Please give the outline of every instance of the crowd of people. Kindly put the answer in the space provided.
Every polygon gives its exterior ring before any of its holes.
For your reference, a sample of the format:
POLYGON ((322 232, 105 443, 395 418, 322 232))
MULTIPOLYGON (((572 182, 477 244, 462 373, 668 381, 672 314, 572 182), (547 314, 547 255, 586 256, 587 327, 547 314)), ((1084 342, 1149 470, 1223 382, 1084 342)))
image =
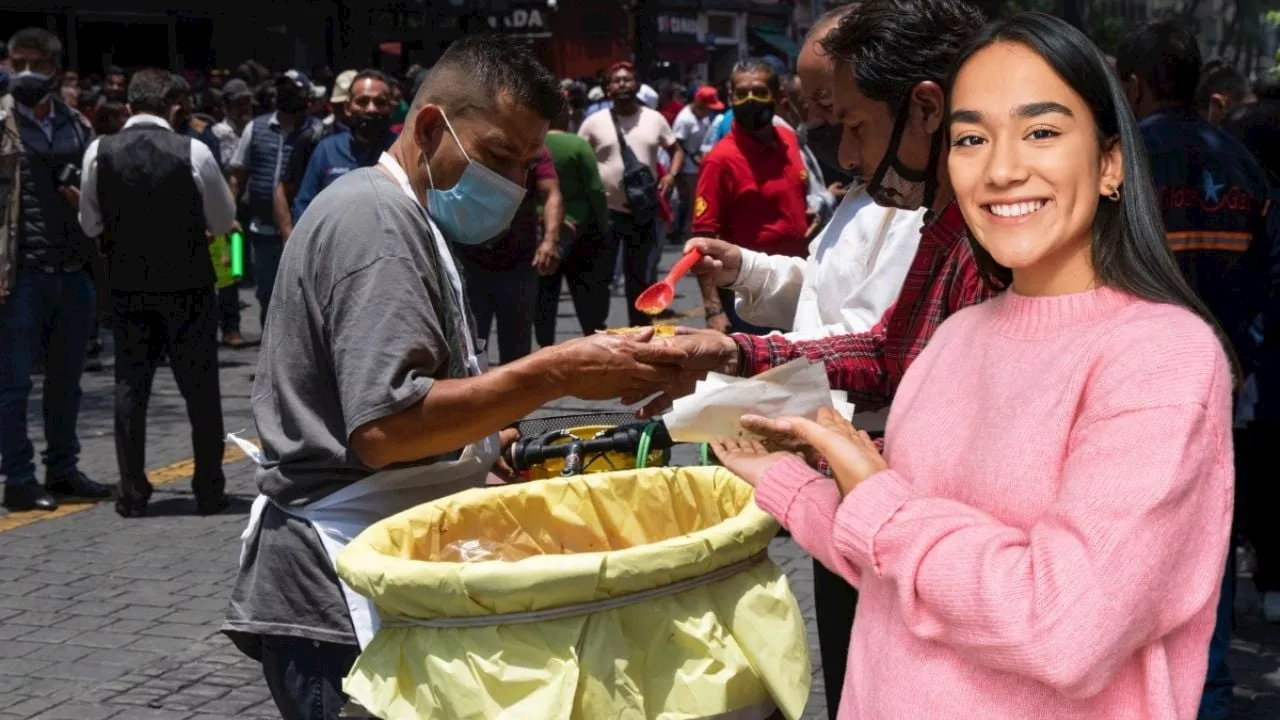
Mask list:
POLYGON ((262 669, 285 718, 337 717, 346 702, 340 682, 377 625, 376 611, 337 580, 333 557, 368 524, 452 490, 485 483, 521 417, 556 398, 619 399, 653 418, 712 371, 748 377, 801 357, 825 364, 830 383, 858 404, 855 418, 742 418, 753 438, 713 442, 717 459, 756 488, 756 498, 814 558, 817 618, 831 717, 1227 717, 1232 683, 1227 666, 1238 546, 1248 546, 1266 620, 1280 622, 1280 539, 1268 519, 1277 499, 1264 471, 1280 425, 1280 215, 1272 208, 1279 180, 1280 92, 1219 61, 1204 62, 1194 35, 1166 20, 1132 28, 1114 59, 1060 19, 1029 12, 991 23, 962 0, 865 0, 817 20, 790 67, 770 57, 741 60, 722 84, 648 85, 629 61, 615 62, 597 83, 554 78, 525 48, 484 34, 458 40, 435 65, 396 79, 376 70, 271 75, 254 63, 188 78, 157 68, 84 77, 60 67, 61 42, 46 30, 22 30, 7 42, 0 201, 0 466, 8 509, 54 509, 59 494, 115 499, 122 517, 145 516, 151 491, 143 471, 146 403, 157 366, 169 362, 189 409, 196 463, 193 487, 201 514, 225 509, 217 345, 243 347, 238 286, 209 240, 244 232, 264 331, 252 403, 265 459, 224 630, 262 669), (696 267, 706 328, 666 337, 601 335, 619 281, 632 326, 651 323, 634 301, 656 278, 662 246, 675 240, 703 254, 696 267), (95 340, 97 308, 105 309, 115 355, 118 489, 77 470, 79 379, 95 340), (25 412, 37 362, 44 368, 45 484, 37 483, 25 412), (567 282, 583 337, 556 345, 556 305, 567 282), (485 343, 496 323, 500 366, 489 371, 485 343))

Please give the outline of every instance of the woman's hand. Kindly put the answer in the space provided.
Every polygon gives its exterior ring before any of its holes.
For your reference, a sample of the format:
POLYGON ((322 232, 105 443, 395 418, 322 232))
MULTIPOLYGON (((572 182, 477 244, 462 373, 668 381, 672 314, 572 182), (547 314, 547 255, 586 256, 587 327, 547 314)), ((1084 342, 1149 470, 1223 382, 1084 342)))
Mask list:
POLYGON ((709 443, 711 448, 723 466, 754 487, 772 465, 783 459, 795 455, 785 452, 769 452, 760 442, 735 438, 720 438, 709 443))
POLYGON ((825 407, 819 410, 817 422, 798 417, 789 417, 773 420, 757 416, 743 416, 742 423, 745 429, 769 437, 790 436, 811 447, 825 459, 831 467, 842 495, 846 495, 865 479, 887 468, 887 464, 866 432, 857 430, 832 409, 825 407))

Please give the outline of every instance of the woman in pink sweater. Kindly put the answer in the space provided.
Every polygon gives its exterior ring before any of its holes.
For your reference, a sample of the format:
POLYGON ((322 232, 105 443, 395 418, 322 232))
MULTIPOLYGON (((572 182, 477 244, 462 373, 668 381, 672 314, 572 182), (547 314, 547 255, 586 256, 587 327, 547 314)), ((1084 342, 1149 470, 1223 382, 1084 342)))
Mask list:
POLYGON ((834 482, 790 454, 768 453, 754 441, 723 440, 714 448, 724 464, 757 486, 756 502, 787 526, 798 543, 861 590, 840 710, 840 718, 1018 718, 1194 718, 1206 672, 1207 652, 1227 547, 1232 505, 1231 363, 1205 309, 1185 285, 1167 248, 1136 124, 1102 56, 1082 34, 1050 16, 1027 14, 993 25, 962 56, 950 85, 950 177, 988 281, 1007 292, 948 318, 906 374, 891 409, 883 459, 869 439, 824 415, 822 420, 743 418, 751 429, 794 434, 822 453, 833 467, 834 482))

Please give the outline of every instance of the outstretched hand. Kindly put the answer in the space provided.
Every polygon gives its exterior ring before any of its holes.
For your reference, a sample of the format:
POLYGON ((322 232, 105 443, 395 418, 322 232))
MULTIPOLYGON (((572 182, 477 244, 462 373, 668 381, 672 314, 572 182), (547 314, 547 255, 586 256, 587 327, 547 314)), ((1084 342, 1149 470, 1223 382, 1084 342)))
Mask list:
POLYGON ((786 452, 769 452, 761 442, 745 439, 724 437, 710 442, 710 447, 722 465, 749 484, 755 487, 770 467, 779 461, 794 455, 786 452))
POLYGON ((620 398, 627 405, 666 389, 683 375, 681 364, 685 357, 683 352, 652 342, 653 332, 651 328, 633 336, 598 334, 569 341, 552 349, 556 356, 553 372, 558 376, 566 395, 588 400, 620 398))
POLYGON ((799 417, 787 417, 775 420, 749 415, 743 416, 741 422, 745 429, 767 437, 776 438, 788 436, 802 442, 826 459, 832 470, 842 495, 849 494, 860 482, 889 467, 866 431, 859 431, 831 408, 824 407, 819 410, 817 422, 799 417))
POLYGON ((637 418, 650 419, 669 408, 675 400, 693 393, 697 382, 705 378, 708 372, 714 371, 732 374, 736 371, 738 356, 738 346, 732 337, 716 331, 695 329, 682 326, 677 328, 675 336, 655 339, 650 345, 656 349, 661 348, 664 358, 677 357, 681 372, 665 387, 663 392, 648 403, 637 412, 637 418))

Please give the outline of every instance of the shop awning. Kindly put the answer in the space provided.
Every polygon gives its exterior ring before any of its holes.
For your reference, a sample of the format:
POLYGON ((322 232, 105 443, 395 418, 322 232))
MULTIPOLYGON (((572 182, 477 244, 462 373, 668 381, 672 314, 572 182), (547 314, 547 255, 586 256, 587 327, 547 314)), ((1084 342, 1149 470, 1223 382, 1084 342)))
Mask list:
POLYGON ((798 44, 783 32, 772 28, 751 28, 752 34, 761 41, 777 50, 789 58, 797 58, 799 49, 798 44))

